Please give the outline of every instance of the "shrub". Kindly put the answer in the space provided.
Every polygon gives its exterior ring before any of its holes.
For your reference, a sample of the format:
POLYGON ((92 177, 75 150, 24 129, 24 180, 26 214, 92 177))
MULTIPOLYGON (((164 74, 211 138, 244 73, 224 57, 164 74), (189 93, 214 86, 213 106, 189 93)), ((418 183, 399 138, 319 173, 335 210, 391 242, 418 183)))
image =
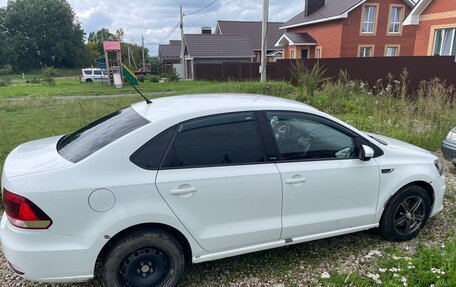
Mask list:
POLYGON ((12 85, 12 81, 8 78, 0 78, 0 87, 5 87, 10 86, 12 85))
POLYGON ((29 80, 26 80, 33 84, 37 84, 41 83, 41 79, 37 77, 34 77, 29 80))
POLYGON ((51 67, 47 67, 42 70, 43 78, 43 82, 49 85, 54 85, 55 83, 55 78, 57 74, 57 72, 55 68, 51 67))
POLYGON ((307 95, 313 97, 318 88, 325 82, 329 80, 329 78, 325 78, 324 75, 326 72, 321 65, 317 62, 310 70, 306 67, 302 61, 297 61, 291 66, 292 81, 297 84, 297 86, 303 89, 304 95, 299 95, 297 99, 303 98, 307 95))
POLYGON ((13 70, 12 66, 10 65, 3 65, 5 66, 1 66, 0 69, 0 74, 10 74, 13 70))
POLYGON ((154 83, 159 83, 161 79, 161 76, 157 75, 147 75, 146 78, 147 81, 154 83))
POLYGON ((139 82, 144 82, 145 80, 145 75, 141 74, 137 75, 137 78, 139 82))
POLYGON ((174 67, 171 71, 166 74, 166 78, 168 82, 172 82, 179 81, 180 79, 179 75, 178 75, 176 70, 174 67))

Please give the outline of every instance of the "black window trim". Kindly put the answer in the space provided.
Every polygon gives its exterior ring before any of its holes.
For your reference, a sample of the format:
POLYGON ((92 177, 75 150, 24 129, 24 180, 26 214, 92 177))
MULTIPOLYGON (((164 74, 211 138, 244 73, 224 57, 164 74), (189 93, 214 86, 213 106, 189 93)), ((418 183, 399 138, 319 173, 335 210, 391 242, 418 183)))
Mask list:
POLYGON ((231 112, 215 114, 205 116, 191 119, 180 123, 175 126, 177 127, 175 130, 171 140, 161 161, 160 166, 158 171, 165 170, 176 170, 193 169, 197 169, 215 167, 231 167, 252 165, 256 165, 271 164, 272 162, 268 160, 266 156, 265 149, 262 136, 260 129, 258 125, 257 112, 259 111, 237 111, 235 112, 231 112), (246 163, 226 164, 205 165, 195 166, 171 167, 164 167, 163 165, 173 144, 182 125, 192 121, 199 120, 212 117, 228 115, 242 114, 243 113, 251 113, 255 116, 253 120, 257 132, 257 136, 261 146, 263 155, 263 161, 261 162, 246 163))
POLYGON ((366 145, 374 149, 374 159, 383 156, 384 154, 383 150, 362 136, 348 128, 341 125, 327 118, 315 114, 304 112, 299 111, 283 110, 265 110, 261 112, 264 118, 267 122, 267 127, 270 131, 269 133, 272 137, 275 144, 275 148, 277 152, 277 159, 272 162, 279 163, 289 163, 304 162, 327 161, 331 161, 352 160, 356 159, 359 160, 359 157, 341 158, 323 158, 301 159, 283 159, 276 139, 272 130, 272 128, 267 119, 267 113, 283 113, 296 114, 304 116, 308 119, 313 120, 319 123, 327 125, 344 134, 353 138, 357 153, 359 153, 362 145, 366 145))
POLYGON ((173 125, 175 126, 170 127, 159 133, 151 139, 148 141, 138 149, 129 157, 129 161, 140 168, 145 170, 158 171, 160 168, 162 164, 172 141, 173 141, 176 134, 177 129, 178 125, 173 125), (174 129, 173 136, 172 134, 171 139, 167 144, 165 150, 165 152, 159 162, 159 167, 158 169, 154 168, 148 168, 137 165, 134 161, 134 158, 145 149, 152 143, 157 139, 172 129, 174 129))

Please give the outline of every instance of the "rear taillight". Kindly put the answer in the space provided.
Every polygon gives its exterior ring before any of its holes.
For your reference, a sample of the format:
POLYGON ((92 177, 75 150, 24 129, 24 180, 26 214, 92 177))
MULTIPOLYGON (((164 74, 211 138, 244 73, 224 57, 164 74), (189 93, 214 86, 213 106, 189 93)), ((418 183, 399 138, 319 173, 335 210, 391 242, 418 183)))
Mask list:
POLYGON ((3 189, 3 204, 5 212, 11 224, 17 227, 27 229, 45 229, 49 228, 52 224, 52 220, 37 206, 32 202, 26 198, 12 193, 5 189, 3 189))

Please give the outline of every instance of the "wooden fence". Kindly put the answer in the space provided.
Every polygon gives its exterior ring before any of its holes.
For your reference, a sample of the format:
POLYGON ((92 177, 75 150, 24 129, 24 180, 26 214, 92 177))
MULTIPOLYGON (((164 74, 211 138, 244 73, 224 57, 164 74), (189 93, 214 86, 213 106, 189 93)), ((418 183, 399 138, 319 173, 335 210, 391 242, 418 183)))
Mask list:
MULTIPOLYGON (((375 86, 379 79, 386 80, 390 74, 395 80, 399 80, 402 72, 407 68, 410 88, 414 90, 418 87, 419 83, 424 80, 428 81, 436 77, 447 82, 447 84, 456 86, 456 59, 452 56, 446 56, 442 57, 383 57, 361 58, 338 58, 297 60, 302 62, 306 67, 312 68, 318 61, 325 71, 325 76, 333 79, 337 79, 340 71, 346 69, 351 79, 357 79, 367 82, 371 87, 375 86)), ((260 80, 259 63, 224 63, 222 64, 195 64, 194 70, 195 74, 195 79, 199 80, 222 81, 235 81, 260 80)), ((280 60, 276 63, 268 63, 268 80, 281 80, 292 81, 291 69, 296 60, 280 60)))

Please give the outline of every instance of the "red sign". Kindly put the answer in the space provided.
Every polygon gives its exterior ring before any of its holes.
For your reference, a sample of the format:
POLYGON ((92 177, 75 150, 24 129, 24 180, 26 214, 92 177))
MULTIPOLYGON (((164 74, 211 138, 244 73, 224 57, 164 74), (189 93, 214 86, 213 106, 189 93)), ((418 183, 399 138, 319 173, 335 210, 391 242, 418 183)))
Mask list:
POLYGON ((120 41, 106 41, 103 43, 104 49, 104 51, 120 51, 121 49, 121 45, 120 41))

